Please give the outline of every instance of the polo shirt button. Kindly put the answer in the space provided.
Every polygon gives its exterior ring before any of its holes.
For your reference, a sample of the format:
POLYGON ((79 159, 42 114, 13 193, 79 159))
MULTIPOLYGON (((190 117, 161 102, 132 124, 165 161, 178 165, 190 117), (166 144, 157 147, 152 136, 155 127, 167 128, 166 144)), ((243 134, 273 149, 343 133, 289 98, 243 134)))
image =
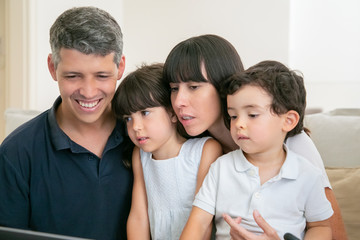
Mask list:
POLYGON ((261 193, 260 192, 256 192, 254 195, 254 196, 256 199, 260 199, 261 197, 261 193))
POLYGON ((256 173, 254 169, 250 169, 248 172, 249 175, 251 176, 255 176, 256 173))
POLYGON ((91 161, 95 160, 94 159, 93 156, 89 156, 88 160, 91 161))

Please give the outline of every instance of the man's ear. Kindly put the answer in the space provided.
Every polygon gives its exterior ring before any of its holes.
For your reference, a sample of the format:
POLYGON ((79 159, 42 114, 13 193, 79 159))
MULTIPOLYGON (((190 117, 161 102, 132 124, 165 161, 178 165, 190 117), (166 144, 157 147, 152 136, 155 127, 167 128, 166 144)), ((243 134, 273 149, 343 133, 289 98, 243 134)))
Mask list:
POLYGON ((299 114, 295 111, 293 110, 291 110, 284 114, 285 120, 283 124, 283 129, 285 132, 289 132, 293 129, 295 128, 298 123, 300 118, 299 114))
POLYGON ((118 73, 117 80, 120 80, 124 72, 125 68, 125 57, 126 56, 122 55, 119 63, 118 69, 118 73))
POLYGON ((52 77, 55 81, 57 81, 56 72, 55 65, 52 60, 52 54, 49 54, 47 59, 48 67, 50 73, 52 77))

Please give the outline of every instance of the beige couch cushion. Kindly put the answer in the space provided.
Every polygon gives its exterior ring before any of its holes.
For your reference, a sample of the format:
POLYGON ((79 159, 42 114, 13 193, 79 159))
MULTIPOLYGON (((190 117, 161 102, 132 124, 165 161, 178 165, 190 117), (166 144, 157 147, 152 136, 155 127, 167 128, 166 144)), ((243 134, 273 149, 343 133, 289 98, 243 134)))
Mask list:
POLYGON ((10 108, 5 111, 5 136, 9 135, 10 133, 22 124, 40 114, 42 112, 35 110, 26 110, 11 108, 10 108))
POLYGON ((349 240, 360 240, 360 168, 327 168, 326 170, 333 189, 334 193, 339 205, 349 240))
POLYGON ((305 127, 309 128, 311 132, 311 137, 315 144, 323 159, 325 167, 360 167, 360 109, 338 109, 329 112, 306 115, 304 121, 305 127))

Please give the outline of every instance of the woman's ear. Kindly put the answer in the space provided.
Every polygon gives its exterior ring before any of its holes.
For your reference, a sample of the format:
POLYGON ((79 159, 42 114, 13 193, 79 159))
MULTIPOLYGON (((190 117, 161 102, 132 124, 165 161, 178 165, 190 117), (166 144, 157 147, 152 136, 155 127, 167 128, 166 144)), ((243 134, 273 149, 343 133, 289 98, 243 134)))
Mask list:
POLYGON ((291 110, 284 114, 285 120, 283 125, 283 129, 285 132, 289 132, 293 129, 295 128, 299 121, 300 117, 298 113, 294 110, 291 110))

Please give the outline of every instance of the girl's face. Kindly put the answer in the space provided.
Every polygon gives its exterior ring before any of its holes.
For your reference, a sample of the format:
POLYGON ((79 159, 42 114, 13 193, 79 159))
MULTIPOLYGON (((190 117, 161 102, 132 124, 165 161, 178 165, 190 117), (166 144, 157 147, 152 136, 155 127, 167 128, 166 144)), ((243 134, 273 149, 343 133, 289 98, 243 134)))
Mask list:
POLYGON ((281 146, 286 134, 283 130, 284 123, 286 118, 285 115, 277 115, 271 112, 271 107, 272 97, 264 91, 261 87, 248 85, 241 88, 232 95, 228 95, 227 99, 228 107, 228 111, 230 118, 230 129, 233 140, 247 154, 261 153, 273 149, 274 146, 281 146))
POLYGON ((135 112, 130 115, 124 116, 127 126, 128 133, 130 138, 136 146, 142 149, 146 152, 150 152, 154 155, 158 155, 156 153, 165 149, 171 149, 173 137, 174 135, 176 138, 176 117, 170 115, 164 107, 152 107, 144 110, 135 112))
MULTIPOLYGON (((223 124, 222 119, 220 97, 214 86, 209 82, 202 82, 188 81, 190 82, 170 83, 171 93, 171 100, 172 106, 179 120, 184 127, 187 133, 191 136, 196 136, 208 130, 211 132, 211 128, 218 124, 223 124)), ((202 67, 202 72, 205 78, 207 79, 206 73, 204 67, 202 67)))

